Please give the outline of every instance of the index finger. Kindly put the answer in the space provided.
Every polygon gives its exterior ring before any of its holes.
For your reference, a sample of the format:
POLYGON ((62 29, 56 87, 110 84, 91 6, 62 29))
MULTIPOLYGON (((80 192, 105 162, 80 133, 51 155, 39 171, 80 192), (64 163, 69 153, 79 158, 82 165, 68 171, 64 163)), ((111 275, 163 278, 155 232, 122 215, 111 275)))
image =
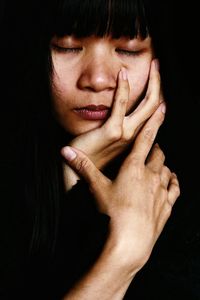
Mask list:
POLYGON ((127 105, 129 98, 129 93, 130 89, 129 85, 127 72, 125 68, 123 67, 120 71, 118 75, 118 83, 115 95, 114 96, 113 109, 112 107, 111 115, 107 122, 106 124, 105 122, 105 126, 110 126, 110 125, 114 126, 118 126, 122 127, 124 118, 126 113, 127 105))

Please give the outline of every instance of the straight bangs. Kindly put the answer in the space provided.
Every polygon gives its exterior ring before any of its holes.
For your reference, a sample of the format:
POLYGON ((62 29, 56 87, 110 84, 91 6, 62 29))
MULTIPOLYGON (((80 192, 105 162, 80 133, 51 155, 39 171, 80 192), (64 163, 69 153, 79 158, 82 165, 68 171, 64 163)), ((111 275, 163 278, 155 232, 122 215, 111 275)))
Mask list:
POLYGON ((61 37, 67 35, 73 35, 77 37, 87 37, 93 35, 100 37, 103 37, 109 35, 115 38, 119 38, 122 36, 133 38, 139 36, 142 38, 146 38, 149 34, 149 28, 146 14, 144 1, 140 0, 64 0, 57 1, 57 3, 54 12, 54 22, 50 22, 52 26, 51 35, 61 37))

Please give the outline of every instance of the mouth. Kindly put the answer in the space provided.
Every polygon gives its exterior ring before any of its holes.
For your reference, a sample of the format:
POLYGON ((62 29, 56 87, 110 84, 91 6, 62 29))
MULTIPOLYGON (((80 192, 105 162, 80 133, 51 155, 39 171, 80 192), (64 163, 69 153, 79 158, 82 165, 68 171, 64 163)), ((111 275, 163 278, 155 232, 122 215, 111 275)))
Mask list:
POLYGON ((110 107, 108 107, 104 105, 90 105, 83 107, 74 109, 74 112, 79 115, 82 119, 89 120, 103 120, 107 118, 110 112, 110 107))

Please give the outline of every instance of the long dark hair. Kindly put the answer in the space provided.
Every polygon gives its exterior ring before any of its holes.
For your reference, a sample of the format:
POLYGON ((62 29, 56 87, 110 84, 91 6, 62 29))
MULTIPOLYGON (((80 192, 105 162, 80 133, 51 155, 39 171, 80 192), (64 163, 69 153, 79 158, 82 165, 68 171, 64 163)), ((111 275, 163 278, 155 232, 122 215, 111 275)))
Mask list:
POLYGON ((139 35, 144 38, 148 35, 154 37, 154 44, 157 56, 162 55, 162 40, 160 40, 164 33, 161 20, 159 1, 135 0, 54 0, 42 2, 34 0, 21 3, 7 3, 7 17, 3 22, 7 33, 11 33, 15 51, 9 46, 11 34, 6 34, 4 38, 5 44, 5 52, 7 56, 11 55, 14 60, 12 66, 15 83, 11 92, 8 88, 8 98, 13 99, 12 126, 7 132, 12 132, 12 146, 18 144, 17 158, 21 172, 21 179, 25 196, 25 202, 27 206, 33 230, 30 245, 35 250, 45 245, 48 249, 54 249, 59 225, 60 207, 64 193, 60 152, 60 148, 71 138, 56 122, 53 117, 52 112, 50 91, 51 85, 52 64, 50 50, 50 42, 53 35, 61 36, 73 34, 77 36, 89 36, 93 34, 101 37, 108 34, 116 38, 123 36, 128 36, 132 38, 139 35), (12 8, 9 12, 9 4, 12 8))

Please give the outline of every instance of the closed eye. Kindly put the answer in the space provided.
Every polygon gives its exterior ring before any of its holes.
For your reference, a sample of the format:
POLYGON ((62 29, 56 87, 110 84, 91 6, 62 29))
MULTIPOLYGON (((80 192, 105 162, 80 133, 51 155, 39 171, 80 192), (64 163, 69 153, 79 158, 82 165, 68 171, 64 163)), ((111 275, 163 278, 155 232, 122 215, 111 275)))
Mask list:
POLYGON ((57 45, 53 44, 52 47, 55 51, 63 53, 77 53, 81 51, 82 49, 82 47, 75 47, 69 48, 61 47, 57 45))
POLYGON ((140 55, 142 51, 140 50, 135 51, 131 50, 129 50, 117 48, 115 51, 120 54, 128 56, 136 56, 140 55))

